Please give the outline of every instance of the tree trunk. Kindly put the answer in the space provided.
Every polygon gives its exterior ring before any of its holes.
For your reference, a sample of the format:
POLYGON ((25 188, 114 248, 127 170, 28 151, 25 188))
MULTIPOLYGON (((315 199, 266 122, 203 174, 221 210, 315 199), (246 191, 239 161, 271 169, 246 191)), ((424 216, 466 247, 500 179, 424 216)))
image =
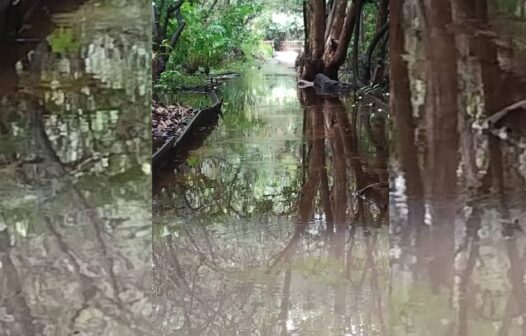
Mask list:
POLYGON ((171 52, 175 47, 186 25, 186 23, 182 17, 180 9, 184 2, 184 0, 179 0, 175 3, 170 5, 165 9, 165 1, 161 1, 159 8, 153 5, 153 14, 152 21, 153 25, 152 30, 155 34, 153 38, 154 43, 153 50, 155 57, 152 66, 152 72, 153 82, 157 81, 165 70, 170 57, 171 52), (169 37, 168 35, 168 30, 169 22, 172 17, 176 17, 178 26, 177 27, 169 37), (168 40, 168 45, 163 44, 164 40, 168 40))
POLYGON ((433 280, 435 291, 442 287, 450 288, 453 280, 452 262, 454 258, 454 232, 457 191, 457 172, 459 157, 457 149, 459 136, 457 127, 459 111, 458 102, 457 53, 454 36, 448 28, 452 23, 452 12, 450 3, 441 3, 431 0, 425 0, 423 5, 425 21, 425 63, 426 85, 425 108, 427 150, 426 159, 426 195, 430 197, 430 210, 432 217, 439 219, 432 223, 431 246, 435 252, 433 259, 430 263, 430 275, 433 280))
POLYGON ((338 80, 338 70, 345 61, 350 41, 352 37, 356 22, 363 0, 353 0, 349 7, 346 0, 333 1, 332 6, 329 10, 329 17, 326 21, 326 10, 324 0, 311 0, 310 3, 308 48, 305 49, 304 62, 303 67, 300 71, 300 77, 305 80, 312 81, 318 73, 322 73, 334 80, 338 80))
POLYGON ((389 11, 389 0, 381 0, 379 6, 378 17, 377 15, 376 30, 377 32, 387 23, 389 11))
POLYGON ((394 1, 391 10, 389 52, 390 50, 390 106, 391 112, 394 117, 395 133, 398 153, 401 163, 401 168, 406 178, 406 187, 408 196, 412 198, 419 199, 423 198, 423 186, 420 168, 417 163, 418 163, 417 151, 415 143, 415 124, 413 120, 412 113, 411 96, 408 66, 402 55, 406 54, 404 32, 402 28, 402 6, 403 0, 399 1, 394 1))

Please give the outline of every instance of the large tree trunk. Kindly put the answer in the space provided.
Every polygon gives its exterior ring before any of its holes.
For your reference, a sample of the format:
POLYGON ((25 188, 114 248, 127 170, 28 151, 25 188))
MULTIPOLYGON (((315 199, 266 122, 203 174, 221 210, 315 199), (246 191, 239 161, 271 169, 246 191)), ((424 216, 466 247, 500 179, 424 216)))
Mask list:
POLYGON ((415 143, 415 123, 412 115, 411 92, 408 66, 403 57, 406 53, 404 32, 402 28, 402 8, 403 0, 398 1, 394 1, 391 9, 390 32, 389 50, 390 54, 390 106, 391 112, 394 117, 395 133, 397 151, 399 156, 402 170, 406 177, 406 184, 407 194, 413 199, 422 199, 423 195, 423 187, 421 171, 418 165, 417 149, 415 143))
POLYGON ((335 80, 338 80, 338 70, 345 61, 348 49, 362 4, 364 0, 353 0, 349 7, 346 0, 336 0, 332 2, 332 7, 328 9, 329 15, 328 21, 326 15, 327 11, 324 0, 310 0, 308 15, 308 46, 306 46, 302 69, 300 69, 300 77, 305 80, 312 81, 318 73, 322 73, 335 80))
POLYGON ((457 150, 459 134, 457 129, 459 112, 458 99, 457 55, 454 36, 448 28, 452 23, 452 12, 450 3, 441 3, 431 0, 425 0, 423 8, 426 21, 425 32, 425 63, 426 83, 425 110, 427 147, 426 168, 428 182, 426 193, 430 198, 430 206, 432 217, 439 219, 432 223, 432 239, 431 246, 435 252, 434 257, 430 264, 430 275, 437 290, 441 286, 448 288, 452 285, 453 277, 452 263, 454 256, 454 232, 457 189, 457 171, 459 159, 457 150))

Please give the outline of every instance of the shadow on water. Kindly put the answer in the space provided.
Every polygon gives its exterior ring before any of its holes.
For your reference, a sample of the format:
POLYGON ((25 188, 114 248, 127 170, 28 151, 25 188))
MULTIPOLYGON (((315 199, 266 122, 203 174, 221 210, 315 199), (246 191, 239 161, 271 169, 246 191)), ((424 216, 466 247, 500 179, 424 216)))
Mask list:
POLYGON ((389 279, 387 214, 388 196, 387 179, 388 135, 385 115, 373 112, 377 109, 350 98, 319 97, 308 91, 297 92, 294 73, 275 75, 285 70, 278 66, 268 66, 259 71, 249 71, 223 88, 224 117, 200 147, 192 149, 185 159, 157 178, 154 187, 154 295, 156 303, 154 314, 164 334, 193 335, 387 335, 388 319, 386 312, 389 279))
MULTIPOLYGON (((391 335, 526 335, 526 285, 525 281, 526 241, 522 228, 525 224, 526 167, 525 108, 518 104, 526 99, 525 31, 526 27, 523 1, 507 13, 503 2, 477 2, 476 8, 461 1, 451 1, 452 6, 445 2, 438 11, 430 2, 421 7, 407 3, 402 22, 420 22, 418 26, 407 25, 404 32, 396 14, 391 23, 391 110, 396 126, 396 155, 392 163, 391 223, 392 291, 390 299, 391 335), (498 123, 486 122, 488 117, 500 116, 498 123), (506 114, 497 113, 512 105, 506 114)), ((399 13, 400 8, 392 8, 393 13, 399 13)))
POLYGON ((147 335, 151 332, 149 293, 151 282, 151 233, 150 220, 151 184, 149 176, 150 138, 148 107, 150 50, 146 12, 151 7, 146 3, 124 3, 120 1, 22 1, 6 15, 3 0, 0 5, 0 21, 3 33, 0 66, 0 249, 0 330, 2 335, 147 335))

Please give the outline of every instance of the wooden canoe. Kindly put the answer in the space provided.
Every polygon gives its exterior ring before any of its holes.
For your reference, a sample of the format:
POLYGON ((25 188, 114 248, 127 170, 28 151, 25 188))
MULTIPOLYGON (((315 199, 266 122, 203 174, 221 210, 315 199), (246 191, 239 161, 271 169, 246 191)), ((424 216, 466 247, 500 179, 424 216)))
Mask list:
POLYGON ((193 133, 200 128, 206 126, 212 118, 216 117, 221 114, 222 100, 219 99, 214 91, 210 91, 209 94, 213 103, 211 106, 197 111, 191 120, 186 126, 182 133, 178 136, 173 136, 167 139, 163 145, 152 155, 152 164, 154 168, 162 166, 169 158, 175 156, 185 144, 187 144, 193 133))

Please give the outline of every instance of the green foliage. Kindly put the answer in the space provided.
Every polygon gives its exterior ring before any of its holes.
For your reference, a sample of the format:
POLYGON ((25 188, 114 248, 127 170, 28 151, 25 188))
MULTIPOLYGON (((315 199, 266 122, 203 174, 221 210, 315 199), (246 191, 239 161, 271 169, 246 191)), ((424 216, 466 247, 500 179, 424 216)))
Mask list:
POLYGON ((53 32, 48 38, 48 41, 51 47, 53 53, 57 53, 64 54, 73 53, 79 49, 79 45, 75 38, 74 34, 72 29, 68 28, 61 27, 53 32))
POLYGON ((266 58, 271 58, 273 54, 274 50, 274 48, 268 45, 267 45, 261 41, 258 46, 260 50, 260 55, 261 55, 266 58))
MULTIPOLYGON (((364 78, 366 74, 362 73, 365 70, 373 72, 377 61, 386 59, 387 47, 386 40, 387 34, 384 33, 382 39, 375 44, 375 48, 372 52, 369 65, 369 49, 378 32, 378 18, 380 9, 378 1, 374 0, 370 0, 364 2, 361 13, 361 21, 357 45, 356 42, 356 31, 354 31, 347 53, 346 64, 346 69, 341 79, 345 81, 350 81, 354 76, 355 68, 355 60, 358 67, 359 77, 364 78), (356 52, 357 60, 355 58, 355 52, 356 52), (357 46, 357 50, 355 51, 355 46, 357 46), (367 68, 370 64, 371 68, 367 68)), ((367 76, 371 76, 370 72, 367 76)))
MULTIPOLYGON (((374 37, 376 33, 377 26, 378 7, 373 3, 368 3, 366 2, 363 7, 362 17, 363 23, 361 27, 360 37, 358 42, 359 52, 360 55, 365 55, 366 51, 374 37)), ((352 40, 349 46, 349 52, 352 52, 353 47, 354 43, 355 36, 354 34, 352 40)), ((353 57, 348 57, 348 60, 351 61, 353 57)))
POLYGON ((283 13, 278 13, 270 10, 269 12, 265 13, 257 20, 256 25, 263 35, 266 40, 282 41, 285 40, 298 40, 304 38, 304 33, 303 18, 299 15, 283 13))
POLYGON ((376 33, 376 26, 377 22, 378 10, 377 6, 373 3, 366 3, 363 8, 363 33, 364 47, 369 45, 373 38, 376 33))
POLYGON ((168 70, 162 73, 161 78, 154 88, 158 91, 167 92, 175 90, 183 86, 196 86, 201 85, 206 82, 206 77, 203 73, 198 73, 191 75, 186 74, 180 70, 175 69, 173 70, 168 70))
POLYGON ((434 293, 429 283, 414 281, 408 291, 398 288, 392 292, 390 302, 390 324, 392 327, 392 335, 407 335, 409 330, 417 332, 414 334, 422 334, 421 331, 425 330, 434 335, 446 335, 452 326, 456 321, 454 313, 449 301, 449 293, 434 293))
POLYGON ((200 162, 199 157, 198 157, 194 155, 190 154, 186 161, 189 166, 192 167, 196 167, 198 166, 200 162))
MULTIPOLYGON (((182 71, 191 74, 201 71, 208 72, 210 68, 219 66, 231 60, 254 57, 254 51, 258 49, 260 39, 252 30, 247 28, 251 21, 262 8, 260 4, 240 4, 228 7, 212 15, 206 8, 191 2, 186 2, 182 7, 181 12, 187 24, 179 42, 173 51, 170 60, 169 69, 182 71)), ((177 26, 174 20, 172 29, 177 26)))
POLYGON ((173 13, 168 19, 165 33, 163 29, 168 10, 177 0, 154 0, 157 10, 160 36, 156 36, 153 48, 155 52, 154 61, 161 60, 169 53, 167 64, 159 63, 161 71, 165 72, 157 82, 156 90, 164 90, 170 87, 174 82, 179 83, 184 81, 183 76, 198 74, 206 75, 214 69, 224 68, 233 63, 243 62, 250 63, 258 59, 266 59, 272 57, 273 47, 262 42, 263 40, 280 36, 295 39, 303 37, 302 0, 257 0, 207 1, 185 0, 180 8, 180 17, 173 13), (175 45, 171 45, 170 38, 180 27, 180 19, 184 20, 185 25, 181 35, 175 45), (289 17, 290 21, 281 25, 269 19, 274 16, 289 17))
POLYGON ((509 14, 514 14, 517 9, 519 4, 519 0, 497 0, 496 3, 498 11, 502 13, 509 14))

